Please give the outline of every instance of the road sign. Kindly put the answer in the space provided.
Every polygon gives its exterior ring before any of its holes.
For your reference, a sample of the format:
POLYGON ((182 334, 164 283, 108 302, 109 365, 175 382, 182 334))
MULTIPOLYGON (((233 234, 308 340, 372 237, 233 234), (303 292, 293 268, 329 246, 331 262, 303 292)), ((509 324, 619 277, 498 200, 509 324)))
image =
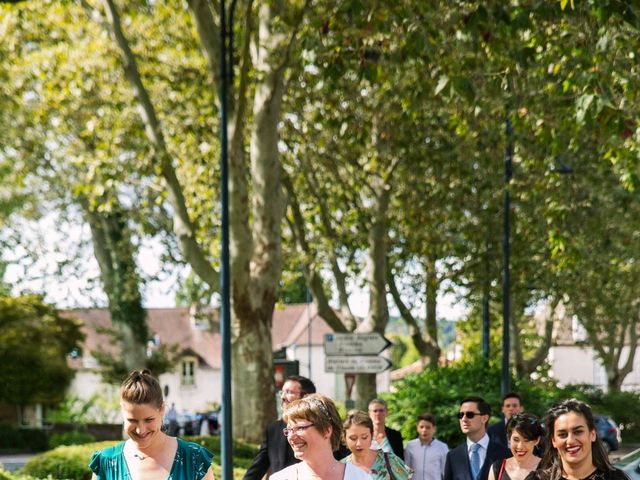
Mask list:
POLYGON ((391 363, 387 358, 376 356, 325 356, 325 372, 332 373, 380 373, 390 368, 391 363))
POLYGON ((324 345, 325 355, 329 356, 344 355, 377 355, 392 344, 389 340, 379 333, 375 332, 369 333, 329 333, 324 335, 324 345))

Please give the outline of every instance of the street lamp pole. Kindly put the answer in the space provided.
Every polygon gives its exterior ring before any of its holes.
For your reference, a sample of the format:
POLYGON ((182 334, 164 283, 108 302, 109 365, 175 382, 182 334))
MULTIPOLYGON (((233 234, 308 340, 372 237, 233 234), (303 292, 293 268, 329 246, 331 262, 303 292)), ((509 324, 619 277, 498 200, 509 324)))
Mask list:
MULTIPOLYGON (((220 55, 221 78, 220 87, 220 110, 221 170, 221 282, 220 289, 221 299, 220 322, 222 395, 221 402, 221 463, 223 480, 233 480, 232 407, 231 380, 230 287, 229 222, 228 161, 228 121, 227 110, 228 90, 233 67, 232 41, 230 37, 233 25, 227 25, 225 0, 221 0, 220 11, 220 38, 221 42, 220 55), (227 53, 227 43, 230 49, 227 53)), ((232 2, 231 11, 231 19, 233 12, 234 2, 232 2)))
POLYGON ((509 188, 512 175, 513 143, 513 132, 509 109, 507 107, 505 123, 506 145, 504 161, 504 169, 503 212, 504 220, 503 243, 503 344, 501 391, 504 396, 510 389, 510 373, 509 369, 510 341, 510 231, 510 203, 509 188))

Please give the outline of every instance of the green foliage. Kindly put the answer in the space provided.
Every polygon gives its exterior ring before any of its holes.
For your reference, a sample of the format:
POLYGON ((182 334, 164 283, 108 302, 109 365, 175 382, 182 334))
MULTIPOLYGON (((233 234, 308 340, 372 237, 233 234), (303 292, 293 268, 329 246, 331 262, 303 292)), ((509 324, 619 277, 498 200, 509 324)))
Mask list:
MULTIPOLYGON (((81 480, 90 480, 91 472, 88 466, 93 452, 109 447, 117 443, 110 441, 71 446, 62 446, 31 458, 20 473, 43 479, 49 476, 56 479, 81 480)), ((234 456, 234 478, 242 478, 244 472, 257 452, 257 446, 235 441, 233 442, 234 456)), ((214 473, 220 479, 220 437, 187 437, 183 440, 196 442, 214 453, 214 473)), ((10 477, 9 480, 23 480, 23 477, 10 477)))
POLYGON ((104 448, 113 444, 113 442, 102 442, 100 443, 89 444, 74 446, 65 446, 57 448, 31 458, 25 465, 22 470, 25 474, 40 478, 44 478, 50 475, 54 478, 76 480, 91 480, 91 472, 88 466, 93 451, 104 448))
POLYGON ((26 295, 18 298, 0 297, 0 358, 3 358, 3 367, 0 371, 0 401, 11 404, 52 403, 59 400, 72 379, 73 372, 67 364, 67 357, 79 344, 83 337, 78 322, 61 316, 55 308, 45 304, 39 295, 26 295))
POLYGON ((62 401, 47 411, 47 421, 55 423, 71 423, 78 424, 94 420, 90 416, 90 412, 95 406, 100 397, 95 394, 92 398, 85 400, 77 396, 71 396, 67 397, 62 401))
POLYGON ((411 340, 408 336, 395 333, 386 335, 394 344, 391 346, 390 359, 394 368, 398 368, 406 366, 420 359, 420 354, 411 340))
POLYGON ((310 295, 304 275, 299 271, 288 271, 284 270, 282 274, 279 287, 279 301, 285 304, 295 304, 306 303, 310 301, 310 295))
POLYGON ((56 448, 60 446, 80 445, 95 442, 96 438, 92 435, 86 432, 77 431, 64 432, 66 433, 53 434, 49 439, 49 448, 56 448))
MULTIPOLYGON (((453 447, 462 442, 463 438, 459 428, 459 423, 456 416, 461 398, 471 395, 482 396, 492 407, 491 423, 495 422, 500 415, 501 407, 500 382, 500 369, 498 365, 485 366, 481 358, 476 358, 435 369, 425 369, 422 373, 409 375, 395 384, 394 393, 384 396, 389 406, 389 422, 400 429, 406 439, 415 437, 415 419, 420 413, 429 412, 436 416, 438 431, 438 437, 453 447)), ((513 390, 518 391, 522 396, 526 410, 541 416, 551 404, 562 396, 562 392, 550 380, 541 380, 536 384, 527 379, 512 379, 513 390)))
MULTIPOLYGON (((4 469, 2 465, 0 465, 0 480, 37 480, 32 477, 22 474, 15 472, 10 472, 4 469)), ((49 480, 54 480, 49 477, 49 480)))
MULTIPOLYGON (((394 392, 384 396, 389 406, 389 422, 400 429, 407 439, 416 437, 415 419, 420 413, 429 412, 436 416, 438 431, 437 436, 451 446, 459 445, 463 439, 456 416, 461 398, 471 395, 482 396, 492 406, 492 414, 489 423, 494 423, 501 415, 501 406, 500 383, 501 374, 499 364, 493 364, 485 368, 482 358, 476 357, 437 369, 426 369, 420 373, 407 376, 395 384, 394 392)), ((639 425, 636 408, 640 400, 640 394, 629 392, 616 392, 607 394, 596 387, 589 385, 571 385, 561 388, 542 371, 535 382, 528 378, 511 378, 512 390, 518 392, 522 397, 525 410, 542 418, 553 404, 564 399, 574 397, 585 401, 591 405, 595 413, 608 414, 622 426, 624 441, 634 441, 638 439, 639 425)))
POLYGON ((30 451, 37 452, 46 450, 48 447, 48 442, 47 433, 41 429, 33 429, 17 428, 7 425, 0 425, 0 450, 11 451, 30 451))

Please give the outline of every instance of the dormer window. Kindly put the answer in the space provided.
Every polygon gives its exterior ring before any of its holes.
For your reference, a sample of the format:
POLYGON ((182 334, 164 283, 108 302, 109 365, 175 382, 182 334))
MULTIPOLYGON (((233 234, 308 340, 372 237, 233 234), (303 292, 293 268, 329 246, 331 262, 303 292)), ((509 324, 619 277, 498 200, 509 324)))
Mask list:
POLYGON ((195 385, 196 360, 192 357, 182 359, 181 366, 181 385, 188 386, 195 385))

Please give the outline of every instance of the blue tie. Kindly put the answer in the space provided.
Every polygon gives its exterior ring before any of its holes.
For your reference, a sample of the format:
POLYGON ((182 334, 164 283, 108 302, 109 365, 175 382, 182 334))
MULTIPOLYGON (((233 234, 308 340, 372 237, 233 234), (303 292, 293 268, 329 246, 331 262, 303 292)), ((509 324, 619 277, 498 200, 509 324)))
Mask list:
POLYGON ((472 476, 473 480, 477 480, 479 475, 480 469, 480 458, 479 454, 480 444, 473 444, 470 448, 471 453, 470 460, 470 464, 472 476))

